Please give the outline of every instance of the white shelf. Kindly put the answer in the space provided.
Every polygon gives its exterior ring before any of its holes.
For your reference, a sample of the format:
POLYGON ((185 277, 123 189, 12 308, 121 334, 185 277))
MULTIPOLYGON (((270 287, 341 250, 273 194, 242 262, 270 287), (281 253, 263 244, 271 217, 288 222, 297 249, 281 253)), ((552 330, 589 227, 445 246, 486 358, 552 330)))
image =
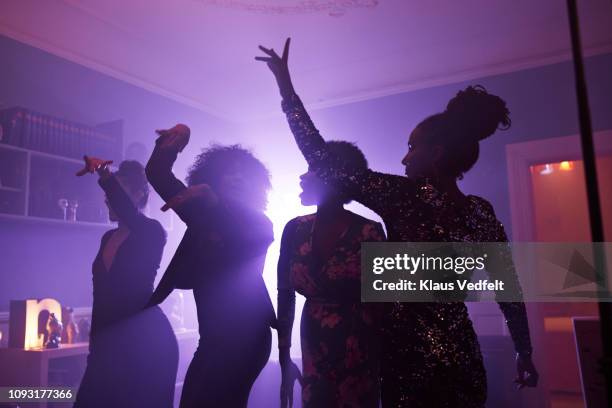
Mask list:
POLYGON ((114 227, 114 224, 110 223, 103 223, 83 221, 66 221, 59 219, 41 217, 20 215, 8 214, 0 213, 0 220, 4 219, 9 220, 42 223, 71 226, 77 226, 96 227, 109 229, 114 227))

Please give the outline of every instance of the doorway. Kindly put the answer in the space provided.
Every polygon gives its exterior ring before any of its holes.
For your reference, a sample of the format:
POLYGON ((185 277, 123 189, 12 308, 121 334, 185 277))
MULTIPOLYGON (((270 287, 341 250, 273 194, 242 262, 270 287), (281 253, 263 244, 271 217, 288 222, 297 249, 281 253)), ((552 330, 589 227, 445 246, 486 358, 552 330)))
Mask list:
MULTIPOLYGON (((513 234, 513 241, 532 242, 591 242, 586 191, 579 136, 575 135, 508 145, 506 149, 513 234)), ((523 398, 525 407, 543 407, 584 408, 584 404, 574 335, 572 318, 582 316, 598 316, 597 303, 560 303, 527 303, 534 348, 534 360, 540 372, 541 380, 536 393, 526 394, 523 398)), ((612 173, 612 130, 595 134, 595 144, 597 148, 597 170, 605 235, 609 241, 612 236, 612 184, 610 180, 612 173)))

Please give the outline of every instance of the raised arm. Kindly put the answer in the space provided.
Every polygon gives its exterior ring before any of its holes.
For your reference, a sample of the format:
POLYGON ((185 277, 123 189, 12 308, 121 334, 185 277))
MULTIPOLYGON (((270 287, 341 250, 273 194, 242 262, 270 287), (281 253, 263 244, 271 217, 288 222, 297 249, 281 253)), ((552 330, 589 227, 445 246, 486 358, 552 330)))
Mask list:
POLYGON ((156 142, 154 149, 146 165, 145 171, 149 182, 155 190, 165 202, 169 201, 187 188, 182 182, 175 177, 172 171, 172 167, 178 156, 178 149, 165 147, 160 141, 161 135, 156 142))
POLYGON ((407 177, 379 173, 369 170, 361 172, 350 171, 334 166, 324 140, 321 136, 294 90, 288 68, 288 56, 290 40, 288 38, 283 53, 283 57, 279 57, 273 49, 259 47, 268 56, 255 59, 266 62, 276 79, 282 98, 282 107, 297 144, 309 165, 323 181, 331 185, 336 189, 373 210, 384 218, 393 203, 392 196, 396 199, 399 191, 404 196, 417 193, 414 184, 407 177))
POLYGON ((189 141, 190 131, 187 126, 179 124, 168 130, 158 130, 158 138, 153 151, 145 169, 148 180, 155 190, 166 203, 162 210, 173 209, 186 224, 191 225, 204 221, 206 215, 203 209, 213 207, 217 202, 216 197, 209 186, 203 184, 187 187, 175 177, 172 171, 173 165, 177 158, 178 153, 182 151, 189 141))

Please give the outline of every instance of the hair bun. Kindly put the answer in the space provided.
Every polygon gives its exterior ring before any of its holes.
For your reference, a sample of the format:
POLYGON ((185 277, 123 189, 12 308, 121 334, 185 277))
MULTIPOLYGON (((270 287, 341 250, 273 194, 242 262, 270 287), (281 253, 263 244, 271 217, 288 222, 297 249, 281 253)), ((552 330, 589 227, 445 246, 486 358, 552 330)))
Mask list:
POLYGON ((450 100, 444 113, 453 118, 452 122, 457 124, 463 128, 463 134, 478 141, 482 140, 492 135, 498 129, 504 130, 509 128, 511 124, 509 115, 509 111, 506 106, 506 102, 498 96, 488 93, 484 87, 477 85, 467 87, 465 90, 459 91, 455 97, 450 100))

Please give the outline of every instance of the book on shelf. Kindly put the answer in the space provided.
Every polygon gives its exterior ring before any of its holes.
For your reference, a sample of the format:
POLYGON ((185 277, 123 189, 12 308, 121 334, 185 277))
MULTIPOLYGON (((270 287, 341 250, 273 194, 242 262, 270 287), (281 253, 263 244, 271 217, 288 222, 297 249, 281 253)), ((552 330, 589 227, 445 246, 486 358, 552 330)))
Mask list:
POLYGON ((1 143, 61 156, 79 159, 87 154, 118 161, 122 159, 122 121, 113 121, 94 126, 88 126, 72 121, 43 114, 27 109, 19 107, 0 110, 0 125, 2 129, 1 143))

